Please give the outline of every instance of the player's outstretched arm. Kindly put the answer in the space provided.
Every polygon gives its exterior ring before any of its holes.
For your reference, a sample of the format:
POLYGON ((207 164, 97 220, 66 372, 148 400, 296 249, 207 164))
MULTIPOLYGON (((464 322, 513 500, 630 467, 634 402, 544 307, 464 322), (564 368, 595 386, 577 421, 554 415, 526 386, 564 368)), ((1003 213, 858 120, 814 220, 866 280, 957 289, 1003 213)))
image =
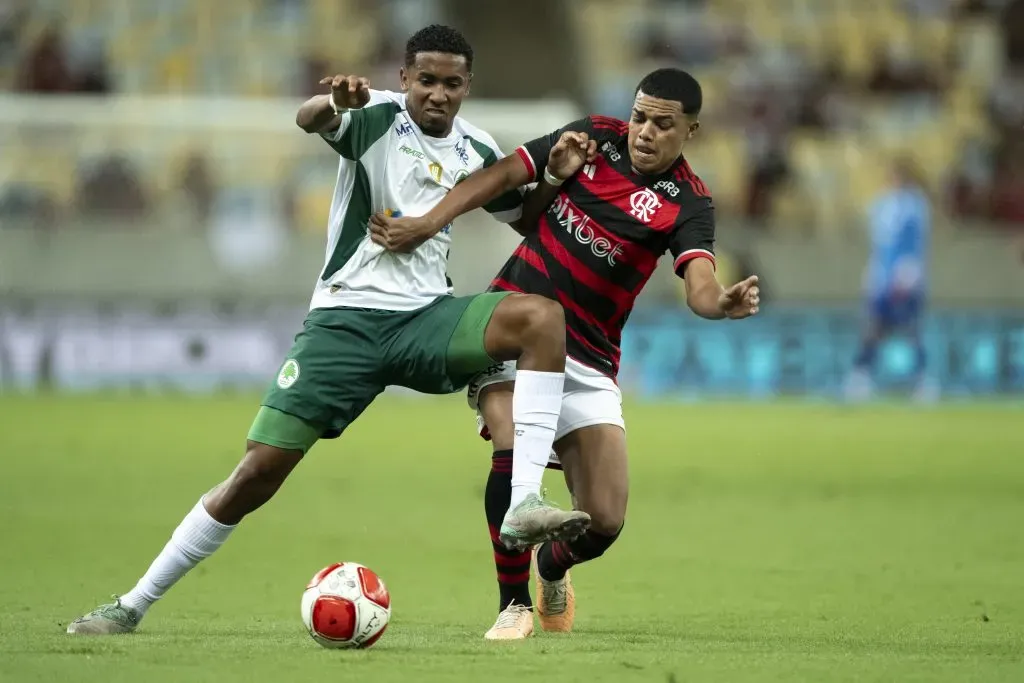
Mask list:
POLYGON ((529 182, 529 171, 518 155, 514 154, 503 158, 489 167, 476 172, 454 187, 439 204, 424 216, 394 218, 379 213, 371 217, 369 227, 372 240, 389 251, 398 252, 410 252, 439 232, 441 228, 467 212, 483 206, 498 196, 529 182))
POLYGON ((758 277, 755 275, 724 289, 715 277, 713 264, 705 258, 697 258, 687 264, 684 277, 686 289, 687 303, 691 310, 699 316, 709 319, 741 319, 757 314, 759 307, 759 296, 758 277))
POLYGON ((296 124, 307 133, 321 133, 337 129, 341 122, 341 116, 347 109, 357 109, 366 105, 370 100, 369 80, 358 76, 335 75, 321 79, 320 85, 330 85, 331 93, 314 96, 305 102, 299 109, 296 116, 296 124))
MULTIPOLYGON (((532 181, 532 172, 518 154, 511 154, 485 169, 479 170, 457 185, 425 216, 393 218, 382 214, 372 215, 369 226, 372 240, 389 251, 398 252, 410 252, 427 240, 456 218, 474 209, 482 207, 495 198, 532 181)), ((560 184, 596 155, 596 145, 585 133, 565 132, 549 154, 548 185, 560 184)), ((544 203, 545 194, 541 194, 534 198, 524 212, 528 210, 533 214, 532 223, 520 219, 518 229, 521 233, 532 228, 553 197, 553 193, 544 203)))

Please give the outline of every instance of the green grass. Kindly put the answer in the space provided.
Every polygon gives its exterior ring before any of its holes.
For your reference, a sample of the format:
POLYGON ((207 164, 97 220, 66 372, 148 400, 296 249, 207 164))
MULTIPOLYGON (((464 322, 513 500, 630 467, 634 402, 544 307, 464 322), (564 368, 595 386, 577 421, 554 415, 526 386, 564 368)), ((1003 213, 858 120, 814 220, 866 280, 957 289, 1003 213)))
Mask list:
MULTIPOLYGON (((297 681, 335 678, 364 681, 545 680, 566 681, 979 681, 1024 681, 1024 418, 1019 410, 977 407, 925 410, 788 405, 627 405, 633 481, 630 514, 622 539, 604 558, 575 572, 578 601, 577 631, 569 637, 543 634, 523 644, 488 644, 480 638, 493 619, 497 601, 481 499, 489 455, 461 398, 380 401, 342 440, 317 447, 277 498, 243 525, 221 552, 195 570, 151 611, 138 634, 112 639, 73 639, 62 634, 68 620, 132 585, 200 494, 231 471, 254 410, 254 399, 3 398, 0 402, 2 578, 0 582, 0 681, 297 681), (389 632, 367 652, 322 651, 304 632, 297 610, 303 585, 318 568, 338 559, 363 562, 382 574, 393 593, 394 614, 389 632)), ((564 504, 564 487, 549 474, 548 488, 564 504)))

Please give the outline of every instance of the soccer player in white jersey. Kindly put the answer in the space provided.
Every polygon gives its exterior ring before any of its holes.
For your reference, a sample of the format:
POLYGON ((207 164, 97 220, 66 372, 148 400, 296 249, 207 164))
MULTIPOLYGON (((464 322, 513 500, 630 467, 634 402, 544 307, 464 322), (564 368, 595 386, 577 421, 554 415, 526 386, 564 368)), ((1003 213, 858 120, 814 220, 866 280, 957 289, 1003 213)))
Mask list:
MULTIPOLYGON (((325 265, 317 279, 308 316, 250 428, 245 456, 230 476, 199 499, 135 587, 126 594, 70 623, 71 634, 110 634, 134 631, 150 607, 193 567, 218 549, 245 516, 268 501, 311 447, 320 439, 338 437, 389 384, 430 393, 451 393, 466 386, 469 379, 497 361, 516 360, 519 368, 515 388, 516 456, 545 463, 553 443, 561 405, 565 362, 565 321, 561 306, 543 297, 495 292, 455 298, 446 271, 451 224, 409 253, 393 254, 370 241, 366 227, 372 213, 421 215, 435 206, 457 182, 477 170, 494 164, 502 155, 490 135, 455 116, 470 86, 473 51, 463 36, 449 27, 431 25, 410 37, 401 73, 402 93, 369 91, 367 79, 345 75, 323 80, 332 93, 312 98, 299 109, 296 122, 306 132, 320 134, 342 158, 329 221, 325 265)), ((503 529, 512 541, 532 543, 551 538, 573 538, 588 528, 589 514, 558 509, 539 498, 539 479, 508 512, 503 529)), ((499 220, 515 224, 522 212, 522 195, 512 190, 484 207, 499 220)))

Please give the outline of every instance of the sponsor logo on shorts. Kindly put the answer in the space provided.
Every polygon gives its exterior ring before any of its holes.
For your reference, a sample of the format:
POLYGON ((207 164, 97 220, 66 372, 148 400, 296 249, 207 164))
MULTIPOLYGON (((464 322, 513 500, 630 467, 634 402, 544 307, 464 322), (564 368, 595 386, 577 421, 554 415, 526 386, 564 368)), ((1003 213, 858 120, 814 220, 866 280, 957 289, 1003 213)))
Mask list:
POLYGON ((485 370, 472 378, 468 385, 468 399, 474 399, 482 387, 481 384, 489 378, 501 373, 504 369, 505 365, 502 361, 502 363, 497 363, 489 367, 485 370))
POLYGON ((294 359, 288 359, 281 368, 277 378, 277 385, 283 389, 287 389, 294 385, 300 375, 300 368, 298 362, 294 359))

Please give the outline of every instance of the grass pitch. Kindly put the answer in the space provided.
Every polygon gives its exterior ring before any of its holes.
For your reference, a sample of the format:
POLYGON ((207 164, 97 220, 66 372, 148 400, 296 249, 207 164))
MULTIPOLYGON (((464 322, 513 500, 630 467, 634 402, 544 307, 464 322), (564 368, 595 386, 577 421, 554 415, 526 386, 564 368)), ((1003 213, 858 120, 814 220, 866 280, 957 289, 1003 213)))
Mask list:
MULTIPOLYGON (((525 644, 487 643, 480 638, 495 616, 497 597, 481 499, 490 457, 460 396, 433 400, 387 398, 374 405, 343 439, 317 446, 277 498, 241 526, 229 543, 154 607, 136 635, 106 639, 69 638, 63 632, 68 620, 132 586, 190 506, 236 464, 257 401, 253 398, 0 398, 2 574, 0 589, 0 681, 179 681, 242 682, 322 680, 329 676, 362 681, 622 681, 979 681, 1024 681, 1024 417, 1019 409, 993 406, 928 410, 787 405, 627 405, 631 452, 632 498, 623 538, 605 557, 574 572, 578 599, 577 633, 562 637, 542 633, 525 644), (366 652, 323 651, 305 635, 298 613, 301 590, 315 570, 338 559, 363 562, 383 575, 393 595, 393 623, 377 646, 366 652)), ((565 504, 564 486, 551 472, 546 482, 554 498, 565 504)))

